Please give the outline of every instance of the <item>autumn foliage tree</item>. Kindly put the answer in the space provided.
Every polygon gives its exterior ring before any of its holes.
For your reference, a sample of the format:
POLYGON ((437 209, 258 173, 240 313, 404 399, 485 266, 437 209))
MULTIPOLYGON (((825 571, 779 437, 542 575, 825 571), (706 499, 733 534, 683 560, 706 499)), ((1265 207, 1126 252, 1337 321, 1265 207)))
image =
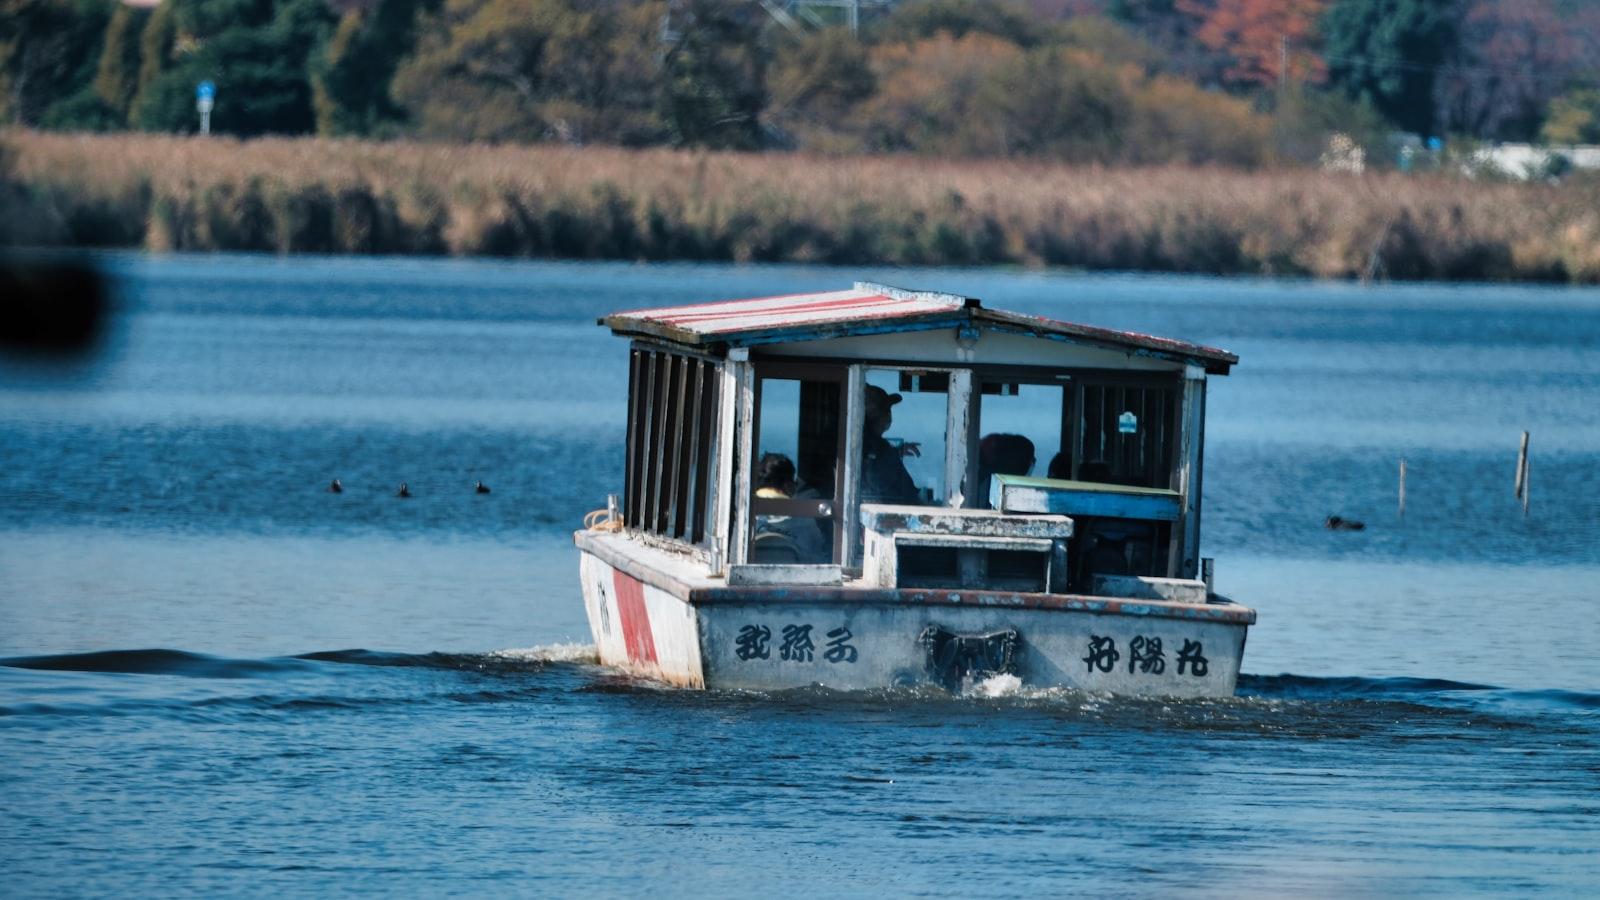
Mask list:
POLYGON ((1231 81, 1246 84, 1271 84, 1287 78, 1299 81, 1321 82, 1326 77, 1326 66, 1316 51, 1318 23, 1327 5, 1326 0, 1179 0, 1177 8, 1200 21, 1194 36, 1205 46, 1228 55, 1234 61, 1224 75, 1231 81))

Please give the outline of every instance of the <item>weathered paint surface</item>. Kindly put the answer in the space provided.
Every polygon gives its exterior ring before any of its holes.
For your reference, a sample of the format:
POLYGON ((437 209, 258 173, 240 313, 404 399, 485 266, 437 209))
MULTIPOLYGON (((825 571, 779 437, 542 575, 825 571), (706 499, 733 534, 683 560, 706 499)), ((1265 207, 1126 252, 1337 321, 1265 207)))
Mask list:
POLYGON ((990 488, 990 500, 994 508, 1013 513, 1047 513, 1059 515, 1106 517, 1163 521, 1178 521, 1182 507, 1182 495, 1175 491, 1003 475, 994 475, 990 488))
MULTIPOLYGON (((1014 628, 1020 636, 1016 675, 1029 687, 1071 687, 1112 693, 1166 696, 1228 696, 1234 691, 1248 626, 1255 612, 1231 603, 1193 604, 1080 596, 959 591, 876 590, 853 587, 692 587, 678 597, 671 589, 636 579, 589 552, 582 552, 580 568, 591 631, 602 663, 684 687, 770 689, 821 684, 845 690, 937 682, 922 635, 931 625, 964 637, 1014 628)), ((663 583, 686 589, 684 584, 663 578, 663 583)))
POLYGON ((1114 598, 1089 595, 1028 593, 975 590, 862 588, 847 585, 839 588, 784 587, 746 588, 705 587, 693 589, 689 594, 690 602, 703 608, 710 605, 758 602, 781 603, 810 603, 822 605, 896 605, 950 608, 967 606, 1074 611, 1105 615, 1124 615, 1145 618, 1166 618, 1245 625, 1254 624, 1256 616, 1255 610, 1227 601, 1199 604, 1157 600, 1114 598))
POLYGON ((1092 581, 1092 592, 1098 596, 1125 598, 1170 600, 1191 603, 1206 603, 1208 593, 1205 582, 1195 579, 1176 579, 1147 576, 1129 576, 1096 574, 1092 581))
POLYGON ((936 682, 926 646, 918 639, 930 625, 965 636, 1014 629, 1020 635, 1015 674, 1026 687, 1062 687, 1117 694, 1183 697, 1231 697, 1237 683, 1246 626, 1219 622, 1095 615, 1046 608, 888 606, 833 604, 735 602, 700 608, 706 686, 719 689, 777 689, 817 684, 847 690, 936 682))
POLYGON ((1035 538, 1054 539, 1072 537, 1074 524, 1069 518, 1057 515, 1009 515, 993 510, 959 509, 940 507, 867 504, 861 507, 861 519, 866 529, 882 532, 904 532, 931 534, 1035 538))
POLYGON ((589 624, 601 663, 683 687, 704 687, 695 609, 669 592, 609 565, 587 552, 580 555, 580 575, 589 624))
POLYGON ((1238 357, 1224 350, 1141 333, 1118 331, 1017 313, 982 308, 977 300, 943 293, 910 291, 862 281, 849 290, 697 304, 689 306, 635 310, 611 315, 601 321, 619 334, 654 337, 692 346, 720 343, 748 346, 771 343, 824 339, 864 334, 885 334, 967 324, 1048 339, 1111 347, 1165 359, 1196 362, 1215 374, 1226 374, 1238 357))

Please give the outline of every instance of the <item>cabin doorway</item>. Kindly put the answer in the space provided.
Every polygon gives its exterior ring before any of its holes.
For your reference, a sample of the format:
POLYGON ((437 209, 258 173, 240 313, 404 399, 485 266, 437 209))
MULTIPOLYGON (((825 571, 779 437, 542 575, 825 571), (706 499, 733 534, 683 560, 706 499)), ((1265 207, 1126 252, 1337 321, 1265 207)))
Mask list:
POLYGON ((842 544, 840 508, 844 507, 839 473, 844 450, 847 370, 843 367, 761 363, 756 368, 752 441, 749 563, 760 565, 799 565, 839 563, 837 548, 842 544))

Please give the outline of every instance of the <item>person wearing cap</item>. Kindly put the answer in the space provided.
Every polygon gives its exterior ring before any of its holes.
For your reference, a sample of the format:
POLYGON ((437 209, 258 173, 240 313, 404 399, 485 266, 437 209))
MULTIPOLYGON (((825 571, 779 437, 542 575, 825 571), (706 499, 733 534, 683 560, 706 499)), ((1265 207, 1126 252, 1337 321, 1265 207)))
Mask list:
POLYGON ((920 455, 919 444, 907 442, 896 448, 884 436, 892 424, 892 407, 903 399, 899 393, 891 393, 871 384, 865 386, 864 425, 860 495, 862 502, 890 504, 916 504, 920 502, 920 495, 902 460, 902 455, 920 455))

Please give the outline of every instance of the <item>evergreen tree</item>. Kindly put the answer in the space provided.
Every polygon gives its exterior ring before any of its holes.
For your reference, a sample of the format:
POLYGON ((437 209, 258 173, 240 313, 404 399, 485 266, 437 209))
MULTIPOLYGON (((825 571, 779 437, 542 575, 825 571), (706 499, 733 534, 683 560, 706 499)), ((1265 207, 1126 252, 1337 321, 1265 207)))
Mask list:
POLYGON ((1367 99, 1392 122, 1407 130, 1421 135, 1433 134, 1437 121, 1435 91, 1438 72, 1455 48, 1461 22, 1461 0, 1340 0, 1327 13, 1322 27, 1330 81, 1356 100, 1367 99))
POLYGON ((112 14, 112 0, 0 0, 0 119, 23 125, 42 125, 50 107, 87 89, 93 78, 106 25, 112 14))
POLYGON ((380 0, 368 11, 353 7, 342 16, 325 49, 311 58, 310 73, 318 133, 329 135, 378 135, 404 119, 405 112, 392 98, 391 87, 397 67, 415 49, 416 24, 425 7, 433 7, 431 0, 380 0))
POLYGON ((141 35, 152 13, 149 9, 120 4, 107 25, 104 42, 93 88, 100 99, 125 125, 128 119, 139 85, 141 35))
POLYGON ((154 129, 155 111, 163 106, 154 96, 158 79, 170 66, 176 38, 176 19, 173 3, 165 0, 154 8, 140 33, 139 65, 136 90, 128 113, 129 125, 144 129, 154 129))
POLYGON ((766 101, 764 55, 760 42, 760 28, 766 16, 759 8, 729 0, 689 0, 679 8, 685 11, 678 28, 678 38, 663 59, 662 115, 674 144, 750 150, 764 143, 759 118, 766 101))
POLYGON ((201 81, 212 80, 218 91, 211 123, 213 131, 242 135, 311 133, 315 126, 307 68, 308 59, 324 43, 334 23, 333 14, 321 0, 167 0, 174 8, 174 36, 170 65, 153 78, 141 92, 137 113, 141 126, 156 130, 186 132, 197 129, 193 91, 201 81))

